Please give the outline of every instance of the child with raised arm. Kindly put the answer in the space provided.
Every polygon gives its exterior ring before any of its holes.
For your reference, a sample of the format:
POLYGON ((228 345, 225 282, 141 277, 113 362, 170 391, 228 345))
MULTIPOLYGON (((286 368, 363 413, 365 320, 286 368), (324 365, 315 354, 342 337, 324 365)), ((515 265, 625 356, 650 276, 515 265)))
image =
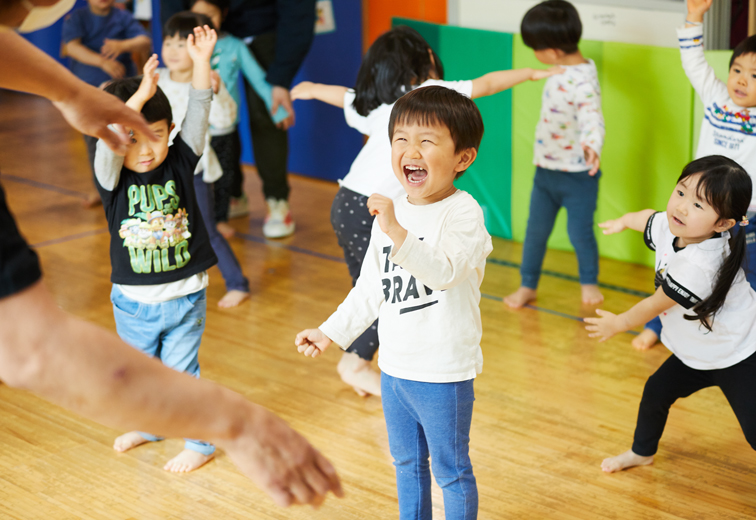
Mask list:
MULTIPOLYGON (((71 58, 69 66, 72 73, 85 82, 96 87, 112 79, 135 76, 137 71, 130 55, 134 52, 147 54, 150 50, 151 40, 146 31, 130 12, 114 6, 116 0, 87 0, 87 6, 74 10, 64 18, 62 34, 63 43, 62 54, 71 58)), ((96 138, 84 135, 90 168, 94 177, 94 159, 96 138)), ((98 194, 91 194, 84 203, 85 207, 92 207, 100 202, 98 194)))
MULTIPOLYGON (((218 302, 219 307, 228 308, 237 306, 249 298, 249 281, 244 275, 239 262, 225 237, 220 233, 215 224, 214 199, 214 183, 222 177, 222 168, 210 143, 211 136, 208 132, 202 158, 197 168, 194 180, 197 199, 213 250, 218 258, 218 267, 223 277, 226 287, 226 293, 218 302)), ((159 76, 158 85, 163 91, 171 104, 174 121, 179 124, 184 118, 193 75, 194 63, 188 53, 186 38, 196 26, 209 25, 213 23, 206 15, 186 11, 175 14, 167 20, 163 32, 162 56, 167 67, 158 69, 159 76)), ((215 92, 209 113, 209 125, 221 128, 233 125, 237 115, 237 105, 222 82, 213 72, 212 81, 215 92)))
MULTIPOLYGON (((340 181, 340 188, 331 207, 331 223, 343 252, 354 285, 358 279, 374 220, 366 205, 368 198, 375 192, 393 199, 405 193, 391 167, 391 144, 385 135, 394 102, 405 93, 422 86, 437 85, 449 88, 473 98, 491 95, 528 80, 538 80, 563 71, 558 66, 548 70, 521 69, 492 72, 474 80, 462 81, 442 81, 443 69, 440 60, 418 32, 406 26, 399 26, 381 35, 370 47, 361 64, 354 89, 341 86, 303 82, 291 89, 292 99, 315 99, 344 109, 346 123, 369 138, 353 162, 347 175, 340 181)), ((354 387, 358 393, 380 395, 380 375, 370 368, 370 364, 379 346, 376 324, 372 324, 344 353, 337 369, 344 381, 354 387)))
MULTIPOLYGON (((234 228, 228 224, 230 201, 235 201, 235 214, 246 211, 246 196, 243 190, 243 174, 240 166, 241 156, 241 143, 237 127, 238 116, 231 127, 222 128, 210 127, 211 143, 223 170, 223 175, 214 185, 215 220, 219 231, 227 238, 231 238, 235 233, 234 228)), ((272 107, 272 87, 265 79, 266 73, 257 61, 243 41, 226 32, 220 32, 211 64, 239 107, 240 97, 238 85, 240 72, 270 111, 272 107)), ((191 11, 208 16, 218 31, 229 10, 230 0, 192 0, 191 11)), ((293 231, 293 221, 288 221, 284 218, 272 218, 273 213, 281 204, 275 199, 268 199, 269 215, 263 226, 264 235, 271 238, 291 235, 293 231)), ((281 105, 271 119, 277 124, 285 119, 290 115, 281 105)))
POLYGON ((718 386, 724 393, 737 418, 750 445, 756 450, 756 409, 753 404, 756 390, 756 295, 741 270, 746 250, 745 232, 730 233, 733 227, 747 225, 746 213, 752 196, 752 182, 745 170, 732 160, 722 156, 708 156, 693 161, 685 167, 670 198, 665 212, 650 210, 627 214, 616 220, 599 224, 608 235, 628 228, 643 232, 646 245, 655 252, 656 276, 656 292, 619 316, 597 309, 598 318, 585 318, 592 336, 604 340, 642 324, 657 315, 663 323, 662 340, 673 353, 647 381, 640 405, 632 449, 602 462, 604 472, 613 472, 634 466, 651 464, 665 426, 670 407, 677 399, 686 397, 703 388, 718 386))
MULTIPOLYGON (((732 55, 727 83, 720 81, 705 58, 703 40, 703 17, 712 5, 712 0, 688 0, 685 27, 677 30, 683 68, 693 87, 704 105, 704 116, 701 126, 696 157, 718 154, 731 158, 740 164, 753 179, 756 174, 756 113, 751 113, 756 107, 756 36, 748 37, 735 47, 732 55)), ((747 251, 745 269, 746 277, 752 287, 756 288, 756 218, 756 195, 753 196, 748 209, 749 225, 736 232, 744 232, 746 236, 747 251)), ((648 349, 658 342, 661 335, 661 321, 656 318, 645 325, 643 332, 632 341, 633 346, 640 350, 648 349)))
MULTIPOLYGON (((195 64, 186 114, 180 130, 169 147, 169 136, 173 128, 171 107, 166 97, 157 85, 157 55, 153 55, 144 66, 144 77, 115 80, 106 87, 107 91, 125 101, 130 108, 141 112, 159 140, 155 143, 138 131, 132 129, 132 143, 125 156, 116 155, 99 140, 95 160, 96 182, 102 199, 111 236, 110 249, 113 288, 111 294, 117 331, 123 340, 148 355, 159 357, 166 366, 199 377, 198 351, 205 326, 206 306, 207 269, 217 262, 201 217, 194 190, 194 172, 205 146, 212 93, 210 78, 210 59, 216 38, 215 32, 206 26, 195 28, 186 41, 187 52, 195 64)), ((176 472, 192 471, 212 459, 215 447, 199 440, 186 439, 184 450, 165 465, 166 470, 176 472)), ((125 451, 146 442, 162 440, 152 434, 133 431, 117 438, 113 447, 118 451, 125 451)))
POLYGON ((604 300, 598 286, 598 249, 593 227, 593 218, 597 203, 600 159, 605 133, 596 66, 593 61, 584 57, 578 48, 583 25, 574 6, 563 0, 549 0, 532 7, 522 19, 521 30, 524 43, 533 49, 538 60, 545 64, 562 66, 566 72, 548 79, 544 85, 540 118, 536 128, 534 152, 535 174, 521 264, 521 286, 516 292, 504 298, 505 303, 513 308, 520 308, 537 298, 537 289, 548 240, 561 206, 567 210, 568 220, 567 231, 577 257, 583 305, 596 305, 604 300))
POLYGON ((469 436, 474 398, 473 379, 482 371, 480 293, 486 258, 493 249, 480 206, 468 193, 456 189, 453 182, 474 162, 484 129, 478 107, 466 96, 446 87, 428 86, 411 91, 394 103, 388 127, 393 171, 406 193, 393 200, 376 193, 367 200, 370 213, 376 216, 360 276, 351 292, 333 315, 317 329, 307 329, 298 334, 295 341, 299 351, 314 358, 334 342, 345 349, 378 318, 382 402, 396 474, 401 518, 431 518, 429 455, 433 461, 433 471, 443 492, 447 519, 476 518, 479 495, 469 456, 469 436))

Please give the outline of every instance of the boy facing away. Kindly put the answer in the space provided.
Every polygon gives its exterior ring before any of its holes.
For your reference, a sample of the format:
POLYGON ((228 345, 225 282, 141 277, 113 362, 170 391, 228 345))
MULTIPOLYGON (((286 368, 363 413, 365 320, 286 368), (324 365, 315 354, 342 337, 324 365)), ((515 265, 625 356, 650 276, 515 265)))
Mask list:
MULTIPOLYGON (((211 99, 210 60, 217 35, 208 26, 195 28, 186 43, 195 66, 187 113, 180 132, 169 147, 169 135, 173 127, 170 103, 157 85, 157 56, 153 55, 145 65, 143 78, 115 80, 105 89, 123 100, 131 108, 142 113, 159 141, 153 142, 138 131, 132 131, 132 144, 124 157, 116 155, 98 141, 95 163, 96 179, 111 233, 110 251, 113 288, 111 294, 117 331, 123 340, 149 355, 159 357, 166 366, 199 377, 198 351, 205 325, 206 313, 205 289, 208 284, 207 269, 218 261, 210 244, 195 195, 193 182, 194 172, 205 145, 211 99)), ((184 450, 165 465, 166 470, 176 472, 192 471, 212 459, 215 447, 202 441, 187 439, 184 450)), ((118 451, 125 451, 146 442, 162 440, 152 434, 134 431, 118 437, 113 447, 118 451)))
POLYGON ((480 287, 484 274, 486 257, 493 249, 480 206, 468 193, 456 189, 453 182, 474 162, 483 133, 482 117, 471 99, 445 86, 420 87, 400 98, 393 107, 389 124, 393 170, 407 194, 392 200, 376 193, 368 199, 369 210, 375 215, 369 246, 356 285, 336 311, 320 328, 299 332, 295 342, 300 352, 316 357, 333 342, 345 349, 378 318, 382 402, 396 474, 401 518, 431 518, 429 454, 437 482, 443 491, 447 519, 476 518, 479 497, 469 455, 469 437, 474 397, 473 380, 482 369, 480 301, 480 287))
MULTIPOLYGON (((704 116, 700 130, 698 147, 694 158, 720 154, 734 160, 744 168, 756 184, 756 113, 751 112, 756 106, 756 36, 748 37, 736 46, 730 59, 728 79, 725 83, 717 78, 713 69, 707 62, 704 53, 703 30, 703 16, 712 6, 712 0, 688 0, 685 27, 677 29, 681 57, 683 68, 694 89, 704 105, 704 116)), ((756 192, 753 193, 747 216, 748 225, 733 232, 746 232, 747 255, 746 277, 751 286, 756 289, 756 218, 756 192)), ((646 325, 643 332, 633 340, 632 345, 639 350, 645 350, 656 344, 661 334, 661 322, 657 317, 646 325)))
POLYGON ((577 255, 583 304, 594 305, 604 301, 598 286, 598 249, 593 227, 593 218, 597 204, 600 158, 605 132, 600 100, 600 88, 594 62, 583 57, 578 47, 582 29, 580 18, 574 6, 563 0, 549 0, 533 7, 526 14, 521 24, 521 33, 525 44, 534 50, 536 58, 544 64, 562 66, 566 72, 548 78, 544 86, 540 117, 536 130, 534 150, 535 175, 521 265, 521 287, 503 300, 512 308, 520 308, 535 299, 548 239, 560 208, 565 206, 568 216, 568 235, 577 255))

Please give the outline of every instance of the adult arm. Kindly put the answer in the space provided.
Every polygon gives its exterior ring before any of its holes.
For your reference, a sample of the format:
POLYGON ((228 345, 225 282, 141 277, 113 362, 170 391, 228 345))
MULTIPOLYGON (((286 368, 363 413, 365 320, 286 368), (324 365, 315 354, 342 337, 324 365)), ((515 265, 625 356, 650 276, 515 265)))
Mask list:
POLYGON ((14 32, 0 27, 0 61, 4 70, 0 77, 0 87, 39 95, 50 100, 70 125, 83 133, 101 139, 114 151, 124 153, 129 141, 128 136, 111 130, 108 125, 113 123, 136 129, 153 138, 154 136, 143 117, 127 107, 117 98, 81 81, 56 61, 14 32))
POLYGON ((276 31, 275 58, 268 68, 266 79, 270 84, 288 89, 308 52, 314 37, 314 28, 316 20, 316 0, 276 0, 278 19, 276 31))
POLYGON ((124 53, 141 52, 148 52, 151 47, 151 38, 143 34, 131 38, 120 40, 105 39, 105 40, 101 49, 101 54, 108 59, 114 59, 124 53))
POLYGON ((0 315, 4 318, 0 331, 0 378, 8 385, 32 391, 52 402, 107 425, 126 430, 140 429, 171 437, 203 438, 222 447, 237 466, 281 506, 304 502, 318 504, 329 490, 342 496, 339 480, 332 465, 300 435, 274 414, 231 391, 206 380, 199 380, 167 368, 157 361, 128 346, 113 333, 65 313, 57 306, 41 281, 29 288, 0 300, 0 315))
POLYGON ((126 72, 125 67, 120 62, 95 52, 91 50, 81 43, 80 39, 74 39, 63 45, 63 53, 68 56, 81 63, 102 69, 104 71, 113 78, 122 78, 126 72))
MULTIPOLYGON (((248 48, 241 40, 237 40, 236 52, 240 65, 240 70, 249 83, 266 105, 268 110, 272 110, 273 104, 272 87, 265 79, 265 72, 251 53, 248 48)), ((280 105, 272 116, 274 122, 279 123, 285 119, 290 115, 284 106, 280 105)))

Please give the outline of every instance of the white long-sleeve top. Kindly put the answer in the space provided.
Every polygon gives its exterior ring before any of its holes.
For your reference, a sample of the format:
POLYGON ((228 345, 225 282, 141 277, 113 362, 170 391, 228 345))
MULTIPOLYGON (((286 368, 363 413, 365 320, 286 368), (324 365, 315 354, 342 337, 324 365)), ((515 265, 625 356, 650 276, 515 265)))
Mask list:
MULTIPOLYGON (((159 77, 158 84, 167 97, 170 103, 175 127, 170 137, 171 143, 181 127, 186 114, 191 83, 177 82, 170 79, 170 71, 166 68, 158 68, 159 77)), ((222 82, 218 93, 214 95, 211 105, 209 117, 209 125, 216 128, 225 128, 235 125, 238 106, 222 82)), ((210 143, 210 135, 209 130, 206 135, 206 144, 195 173, 203 172, 203 180, 207 183, 216 182, 222 175, 222 169, 218 159, 210 143)))
POLYGON ((576 172, 588 170, 582 146, 589 146, 600 156, 603 148, 605 133, 604 121, 601 106, 601 95, 596 66, 591 59, 588 63, 570 66, 562 66, 566 72, 548 78, 544 84, 540 117, 536 129, 534 151, 534 164, 543 168, 554 170, 576 172))
POLYGON ((409 203, 406 196, 394 199, 396 219, 409 233, 399 250, 394 250, 392 240, 383 232, 375 218, 368 248, 357 283, 344 301, 320 328, 324 334, 345 349, 377 318, 380 345, 379 366, 382 371, 394 377, 423 382, 454 382, 472 379, 482 370, 480 299, 480 287, 484 275, 486 258, 492 250, 491 238, 485 228, 482 210, 473 197, 464 191, 459 190, 451 196, 434 204, 420 206, 409 203))
MULTIPOLYGON (((756 133, 754 132, 756 124, 756 107, 742 107, 736 104, 729 95, 726 84, 717 78, 714 71, 705 59, 703 41, 703 30, 701 25, 677 30, 683 68, 693 87, 704 105, 704 116, 701 126, 696 158, 712 155, 722 155, 732 159, 741 165, 756 183, 756 133)), ((756 211, 756 189, 755 189, 748 211, 756 211)))

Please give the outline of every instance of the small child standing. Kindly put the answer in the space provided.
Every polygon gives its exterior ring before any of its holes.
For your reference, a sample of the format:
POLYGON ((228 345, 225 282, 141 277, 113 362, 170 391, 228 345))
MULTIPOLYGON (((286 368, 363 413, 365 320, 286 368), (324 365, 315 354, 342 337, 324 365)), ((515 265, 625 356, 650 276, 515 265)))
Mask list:
MULTIPOLYGON (((186 42, 188 54, 195 63, 187 111, 181 130, 169 147, 169 135, 173 128, 171 107, 166 97, 157 85, 157 56, 153 55, 144 67, 144 77, 115 80, 106 87, 106 91, 120 98, 131 108, 142 113, 159 141, 154 142, 140 132, 132 131, 132 143, 125 156, 116 155, 99 140, 97 147, 95 165, 97 187, 101 195, 111 237, 110 250, 113 288, 111 294, 117 331, 124 341, 151 356, 159 357, 166 366, 199 377, 198 350, 205 327, 207 270, 218 261, 211 247, 194 192, 194 171, 204 149, 212 94, 210 79, 210 60, 217 35, 208 27, 196 27, 186 42)), ((164 469, 174 472, 193 471, 213 458, 215 447, 201 441, 187 439, 184 450, 166 464, 164 469)), ((113 449, 123 451, 160 438, 148 433, 134 431, 117 437, 113 449)))
MULTIPOLYGON (((228 224, 230 202, 232 197, 236 200, 247 201, 243 189, 243 174, 240 166, 241 156, 241 143, 237 127, 238 116, 231 126, 223 128, 210 127, 211 145, 216 153, 224 174, 214 185, 215 220, 219 231, 225 238, 231 238, 235 233, 234 228, 228 224)), ((265 79, 266 74, 243 41, 225 32, 220 32, 211 64, 218 74, 236 103, 240 107, 240 97, 238 85, 240 71, 270 111, 272 107, 272 87, 265 79)), ((191 11, 208 16, 218 31, 229 10, 231 0, 194 0, 191 6, 191 11)), ((273 238, 290 235, 293 231, 293 222, 288 223, 283 219, 267 219, 263 226, 264 236, 273 238)), ((273 122, 278 123, 287 118, 289 114, 283 107, 279 107, 276 113, 272 115, 273 122)), ((277 201, 274 199, 266 201, 270 207, 277 205, 277 201)))
MULTIPOLYGON (((538 80, 563 71, 559 66, 548 70, 519 69, 492 72, 474 80, 460 81, 443 81, 443 68, 439 58, 418 32, 406 26, 398 26, 377 38, 367 52, 358 72, 355 88, 306 82, 299 84, 291 90, 292 99, 315 99, 342 108, 347 124, 369 138, 353 162, 348 173, 340 183, 340 188, 334 199, 331 210, 331 223, 343 252, 354 285, 358 279, 373 225, 374 216, 370 214, 366 204, 368 198, 376 192, 393 200, 405 193, 402 185, 393 173, 391 162, 391 144, 385 136, 394 102, 405 93, 419 87, 434 85, 446 87, 472 98, 496 94, 526 80, 538 80)), ((377 324, 373 323, 344 353, 338 367, 341 378, 361 395, 369 394, 380 395, 380 375, 371 369, 371 361, 379 347, 377 324)))
POLYGON ((443 86, 427 86, 412 91, 395 102, 387 129, 392 147, 392 168, 407 194, 393 200, 374 193, 366 202, 375 219, 368 248, 357 283, 335 313, 317 329, 308 329, 298 333, 295 342, 300 352, 316 357, 334 341, 344 349, 379 317, 378 333, 381 345, 380 357, 382 402, 396 474, 401 518, 431 518, 430 474, 428 460, 430 454, 436 479, 443 491, 446 519, 471 519, 477 516, 478 494, 469 454, 469 437, 474 397, 473 380, 482 371, 480 293, 486 258, 493 249, 480 206, 468 193, 455 189, 454 182, 475 160, 484 129, 480 113, 471 98, 443 86))
POLYGON ((718 386, 724 393, 750 445, 756 450, 756 415, 753 403, 756 387, 756 294, 747 281, 741 268, 746 252, 746 239, 743 231, 730 234, 731 228, 749 224, 745 217, 752 195, 752 182, 745 170, 731 159, 721 156, 708 156, 693 161, 685 167, 669 200, 666 213, 649 210, 627 214, 616 220, 599 224, 607 235, 629 228, 643 233, 646 245, 656 253, 656 292, 619 316, 597 309, 598 318, 585 318, 590 335, 603 341, 659 316, 664 324, 662 335, 665 344, 673 353, 646 382, 631 450, 602 462, 604 472, 613 472, 634 466, 652 464, 672 403, 703 388, 718 386))
MULTIPOLYGON (((756 114, 750 114, 756 105, 756 36, 749 37, 736 46, 731 57, 728 79, 726 83, 719 80, 705 58, 703 40, 703 17, 712 5, 712 0, 687 0, 686 27, 677 30, 683 68, 693 87, 704 105, 704 116, 701 126, 696 158, 717 154, 733 159, 743 167, 753 180, 756 175, 756 114)), ((745 275, 752 287, 756 288, 756 194, 754 194, 748 209, 749 226, 735 231, 745 233, 747 248, 745 275)), ((661 336, 661 321, 656 318, 646 325, 642 333, 632 340, 632 345, 639 350, 645 350, 656 344, 661 336)))
POLYGON ((598 286, 598 249, 593 227, 593 220, 598 194, 600 156, 605 134, 597 73, 594 61, 585 59, 578 48, 583 25, 573 5, 563 0, 549 0, 536 5, 527 12, 521 24, 523 42, 535 51, 536 59, 545 64, 562 66, 566 71, 547 80, 544 86, 540 118, 536 130, 534 153, 535 174, 521 264, 521 287, 503 300, 512 308, 520 308, 535 299, 548 239, 560 208, 565 206, 568 216, 568 235, 577 255, 583 305, 596 305, 604 300, 598 286))
MULTIPOLYGON (((116 0, 87 0, 88 6, 73 11, 64 19, 62 36, 63 40, 62 54, 70 57, 70 71, 84 82, 97 87, 109 80, 136 75, 136 69, 130 54, 134 52, 150 52, 151 40, 145 30, 129 11, 113 7, 116 0)), ((94 177, 94 159, 96 138, 84 135, 90 168, 94 177)), ((90 207, 99 203, 99 196, 94 194, 85 201, 85 205, 90 207)))
MULTIPOLYGON (((214 151, 210 144, 210 136, 208 132, 204 150, 194 178, 195 191, 205 225, 214 251, 218 258, 218 266, 225 281, 227 293, 218 301, 218 307, 227 308, 238 306, 249 297, 249 284, 234 253, 226 239, 217 229, 214 219, 214 183, 222 177, 222 168, 214 151)), ((206 15, 185 11, 174 15, 166 22, 163 33, 162 55, 167 67, 158 69, 159 76, 158 85, 164 92, 170 102, 175 123, 183 121, 186 110, 193 74, 194 63, 189 55, 186 40, 196 26, 211 26, 212 22, 206 15)), ((209 117, 209 124, 218 128, 226 128, 233 125, 237 115, 237 106, 222 81, 214 78, 214 88, 217 92, 212 101, 209 117)))

